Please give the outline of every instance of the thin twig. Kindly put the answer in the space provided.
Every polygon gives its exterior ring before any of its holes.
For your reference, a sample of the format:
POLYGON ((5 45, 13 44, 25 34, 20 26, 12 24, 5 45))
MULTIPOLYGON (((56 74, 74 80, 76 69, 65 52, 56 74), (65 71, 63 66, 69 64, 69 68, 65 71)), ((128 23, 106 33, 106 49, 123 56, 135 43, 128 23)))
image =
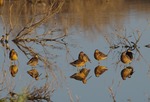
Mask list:
POLYGON ((115 96, 111 87, 109 87, 108 90, 109 91, 111 96, 113 100, 113 102, 116 102, 115 96))

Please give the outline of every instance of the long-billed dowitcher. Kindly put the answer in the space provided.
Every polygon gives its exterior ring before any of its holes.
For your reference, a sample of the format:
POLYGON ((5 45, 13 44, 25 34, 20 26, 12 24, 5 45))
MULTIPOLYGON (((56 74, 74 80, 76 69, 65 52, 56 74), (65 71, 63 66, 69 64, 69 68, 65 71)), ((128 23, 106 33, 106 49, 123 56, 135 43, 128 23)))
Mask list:
POLYGON ((12 77, 15 77, 18 71, 18 66, 16 65, 11 65, 9 69, 10 73, 11 73, 12 77))
POLYGON ((107 55, 97 49, 96 49, 94 53, 94 58, 99 61, 101 60, 105 60, 107 57, 107 55))
POLYGON ((131 76, 134 72, 133 67, 129 66, 125 68, 121 71, 121 76, 123 80, 126 80, 127 76, 129 78, 131 78, 131 76))
POLYGON ((122 53, 120 58, 123 63, 126 64, 131 63, 133 59, 133 52, 132 54, 131 50, 127 49, 129 50, 127 50, 122 53))
POLYGON ((12 49, 9 54, 10 61, 11 60, 13 61, 18 60, 18 56, 17 52, 13 49, 12 49))
POLYGON ((32 69, 26 72, 29 74, 29 75, 37 80, 39 79, 39 75, 38 71, 34 68, 35 69, 32 69))
POLYGON ((36 55, 30 59, 27 63, 27 65, 29 65, 33 67, 35 67, 38 63, 38 55, 36 55))
POLYGON ((98 77, 106 71, 109 70, 104 66, 99 66, 99 65, 95 68, 94 72, 96 77, 98 77))
POLYGON ((82 51, 79 53, 78 59, 84 61, 85 63, 89 61, 91 64, 91 61, 87 55, 82 51))
POLYGON ((81 68, 81 71, 77 73, 75 73, 69 77, 77 80, 84 82, 82 83, 85 84, 86 84, 87 80, 86 77, 87 77, 90 71, 90 69, 83 68, 82 70, 81 68))
POLYGON ((77 59, 79 60, 76 60, 70 63, 71 65, 78 68, 79 69, 81 67, 85 66, 85 62, 81 60, 77 59))
POLYGON ((90 69, 84 68, 83 67, 80 71, 80 73, 84 73, 85 75, 85 77, 87 77, 90 71, 90 69))
POLYGON ((11 61, 15 61, 18 60, 18 56, 17 52, 13 49, 12 49, 9 54, 9 57, 11 61))

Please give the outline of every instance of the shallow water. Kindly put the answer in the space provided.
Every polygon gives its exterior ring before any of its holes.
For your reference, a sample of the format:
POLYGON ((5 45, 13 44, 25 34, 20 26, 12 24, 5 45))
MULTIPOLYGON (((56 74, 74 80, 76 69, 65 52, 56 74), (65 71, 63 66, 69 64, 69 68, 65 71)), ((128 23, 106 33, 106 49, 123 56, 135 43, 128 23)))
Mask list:
MULTIPOLYGON (((42 47, 41 44, 33 43, 35 42, 26 43, 27 46, 31 46, 35 51, 44 56, 49 58, 49 61, 53 64, 49 69, 53 71, 46 70, 42 61, 40 61, 37 67, 38 71, 42 74, 39 81, 36 81, 28 75, 27 75, 26 71, 31 69, 31 67, 26 65, 27 61, 32 57, 28 55, 29 59, 11 40, 15 37, 21 27, 24 23, 18 22, 21 26, 13 30, 11 34, 9 43, 11 49, 14 48, 18 52, 19 58, 19 71, 15 78, 11 78, 8 70, 9 68, 9 62, 8 55, 7 50, 6 52, 2 46, 0 51, 2 54, 6 54, 6 56, 2 56, 2 59, 6 62, 0 61, 1 66, 3 66, 7 73, 7 77, 8 81, 4 84, 8 84, 7 90, 2 92, 1 91, 2 97, 6 95, 7 91, 13 90, 20 93, 22 92, 24 88, 30 85, 33 86, 42 86, 47 80, 41 78, 45 78, 46 71, 49 75, 48 82, 50 83, 52 90, 54 87, 55 91, 52 94, 51 98, 53 102, 70 102, 68 101, 75 102, 100 102, 98 101, 107 102, 115 102, 115 100, 118 102, 148 102, 150 97, 149 80, 150 80, 149 73, 149 60, 150 56, 148 53, 150 49, 145 47, 144 46, 150 43, 149 38, 150 37, 149 33, 150 29, 149 23, 150 13, 149 15, 150 7, 149 8, 150 1, 137 1, 133 0, 131 1, 127 0, 117 1, 116 2, 107 0, 107 2, 89 1, 87 2, 78 0, 74 0, 69 4, 65 4, 64 9, 48 22, 45 23, 37 29, 33 31, 31 36, 27 36, 33 38, 37 36, 35 35, 41 34, 52 29, 64 29, 61 31, 57 31, 52 34, 42 38, 55 38, 60 35, 64 33, 64 32, 68 34, 63 40, 64 41, 60 40, 61 43, 57 42, 48 42, 49 47, 42 47), (77 59, 80 51, 84 51, 90 58, 92 63, 87 63, 85 68, 90 68, 91 70, 88 77, 93 76, 86 82, 88 83, 84 84, 80 81, 75 80, 70 78, 71 75, 77 72, 77 68, 73 67, 69 63, 77 59), (134 59, 133 59, 132 63, 126 65, 120 62, 120 56, 123 51, 127 49, 123 47, 128 43, 123 37, 127 38, 131 42, 136 42, 136 39, 139 39, 138 34, 142 34, 137 45, 137 49, 133 50, 134 59), (95 49, 98 49, 106 54, 109 52, 107 59, 100 62, 100 65, 106 66, 109 69, 99 77, 95 77, 94 73, 94 69, 99 63, 94 59, 94 53, 95 49), (127 80, 122 80, 120 73, 122 69, 127 66, 132 66, 135 71, 131 77, 126 79, 127 80), (112 49, 109 48, 114 45, 118 45, 120 48, 112 49), (66 45, 62 44, 63 41, 66 45)), ((4 26, 3 22, 1 22, 1 33, 5 32, 7 26, 4 26), (4 31, 3 27, 6 27, 4 31)))

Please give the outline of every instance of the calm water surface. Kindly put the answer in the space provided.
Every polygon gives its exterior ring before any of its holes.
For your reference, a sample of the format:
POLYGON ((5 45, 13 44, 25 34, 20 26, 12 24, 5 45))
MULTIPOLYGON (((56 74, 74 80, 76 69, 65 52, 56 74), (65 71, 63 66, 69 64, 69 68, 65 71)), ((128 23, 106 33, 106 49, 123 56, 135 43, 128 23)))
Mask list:
MULTIPOLYGON (((53 44, 60 48, 54 49, 47 47, 47 51, 49 52, 50 61, 54 62, 52 69, 55 73, 54 77, 51 72, 50 74, 49 83, 53 82, 53 79, 56 81, 52 86, 55 90, 51 97, 53 102, 94 102, 114 102, 112 96, 114 96, 116 102, 149 102, 150 96, 150 88, 149 63, 150 63, 149 59, 150 57, 148 48, 144 47, 146 44, 150 44, 150 28, 150 1, 132 1, 127 0, 119 1, 115 4, 110 1, 101 3, 95 1, 91 2, 87 2, 78 0, 74 1, 70 2, 70 8, 67 13, 62 11, 53 19, 57 20, 56 27, 52 25, 47 27, 45 26, 47 23, 36 31, 36 35, 37 34, 43 33, 43 30, 48 30, 48 27, 60 28, 67 28, 67 32, 68 36, 63 40, 68 44, 65 46, 60 44, 54 43, 49 42, 49 44, 53 44), (77 71, 77 69, 69 64, 69 63, 78 58, 79 51, 84 51, 88 55, 92 62, 93 63, 87 63, 86 67, 91 69, 89 76, 93 76, 87 81, 87 84, 83 84, 82 82, 72 79, 69 77, 77 71), (142 34, 142 35, 137 45, 141 55, 135 50, 133 51, 134 55, 134 61, 130 64, 126 65, 119 61, 121 52, 125 50, 122 46, 121 41, 123 41, 123 38, 118 38, 118 34, 127 38, 131 42, 135 42, 138 37, 138 34, 142 34), (94 74, 94 69, 98 64, 93 55, 96 48, 103 52, 107 54, 109 52, 107 60, 101 61, 100 65, 106 66, 109 70, 97 78, 94 74), (128 65, 132 66, 135 71, 131 78, 127 78, 124 82, 121 77, 120 73, 122 69, 128 65), (119 44, 119 48, 111 50, 110 46, 116 45, 119 44), (69 52, 66 51, 66 47, 69 52), (112 91, 109 90, 111 87, 112 91)), ((39 81, 36 81, 27 75, 26 71, 31 69, 26 63, 28 59, 23 52, 19 50, 17 46, 12 42, 9 47, 16 49, 20 58, 19 63, 19 72, 15 78, 8 77, 9 82, 6 82, 6 85, 11 86, 5 91, 13 90, 13 87, 15 92, 22 92, 25 87, 32 83, 32 86, 42 86, 47 80, 41 78, 44 78, 46 70, 43 68, 44 64, 40 61, 37 67, 38 71, 42 74, 39 81)), ((7 63, 8 59, 8 55, 4 56, 4 48, 1 48, 0 52, 1 52, 2 59, 6 59, 6 62, 1 61, 0 64, 5 68, 8 74, 9 64, 7 63)), ((41 54, 44 53, 43 48, 37 44, 33 43, 27 44, 32 47, 41 54)), ((5 32, 3 29, 4 24, 1 24, 1 33, 5 32)), ((61 34, 61 32, 56 32, 56 36, 57 34, 61 34)), ((11 36, 10 40, 13 39, 14 36, 11 36)), ((3 92, 1 96, 5 96, 3 92)))

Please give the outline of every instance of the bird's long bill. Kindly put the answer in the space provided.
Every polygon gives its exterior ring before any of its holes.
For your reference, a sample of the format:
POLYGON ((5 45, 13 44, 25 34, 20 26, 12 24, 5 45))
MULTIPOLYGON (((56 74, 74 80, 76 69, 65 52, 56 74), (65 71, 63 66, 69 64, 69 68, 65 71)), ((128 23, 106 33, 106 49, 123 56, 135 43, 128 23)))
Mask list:
POLYGON ((75 74, 74 74, 70 76, 70 78, 74 78, 75 76, 75 74))
POLYGON ((88 77, 87 80, 89 80, 92 76, 92 75, 88 77))
POLYGON ((85 79, 81 81, 83 82, 81 83, 86 84, 87 82, 87 80, 85 79))

